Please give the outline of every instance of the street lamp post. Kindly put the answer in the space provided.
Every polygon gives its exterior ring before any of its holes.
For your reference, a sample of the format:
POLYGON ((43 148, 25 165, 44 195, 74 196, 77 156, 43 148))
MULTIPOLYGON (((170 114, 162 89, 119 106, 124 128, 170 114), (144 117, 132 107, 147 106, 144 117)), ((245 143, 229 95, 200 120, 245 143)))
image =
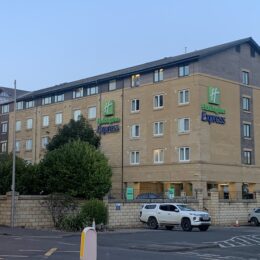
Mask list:
POLYGON ((11 188, 12 192, 12 196, 11 213, 11 227, 14 228, 15 224, 15 173, 16 155, 16 140, 15 135, 16 131, 15 126, 16 128, 16 79, 14 82, 14 110, 13 127, 13 158, 12 175, 12 184, 11 188))

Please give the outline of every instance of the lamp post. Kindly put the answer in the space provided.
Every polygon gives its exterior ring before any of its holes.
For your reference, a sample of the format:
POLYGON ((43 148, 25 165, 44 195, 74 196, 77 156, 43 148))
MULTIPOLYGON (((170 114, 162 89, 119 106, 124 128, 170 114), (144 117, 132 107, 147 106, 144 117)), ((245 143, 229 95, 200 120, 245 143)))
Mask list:
POLYGON ((11 227, 14 228, 15 224, 15 173, 16 155, 16 140, 15 135, 16 131, 15 126, 16 128, 16 79, 14 82, 14 110, 13 127, 13 158, 12 175, 12 187, 11 185, 12 195, 11 212, 11 227))

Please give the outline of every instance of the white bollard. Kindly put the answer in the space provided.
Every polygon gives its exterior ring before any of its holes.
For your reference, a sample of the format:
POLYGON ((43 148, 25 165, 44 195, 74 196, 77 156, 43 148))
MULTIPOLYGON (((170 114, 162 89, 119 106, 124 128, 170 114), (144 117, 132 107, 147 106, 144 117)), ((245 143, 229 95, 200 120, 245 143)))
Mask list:
POLYGON ((80 255, 80 260, 97 260, 97 234, 94 228, 90 227, 87 227, 82 231, 81 236, 80 255))

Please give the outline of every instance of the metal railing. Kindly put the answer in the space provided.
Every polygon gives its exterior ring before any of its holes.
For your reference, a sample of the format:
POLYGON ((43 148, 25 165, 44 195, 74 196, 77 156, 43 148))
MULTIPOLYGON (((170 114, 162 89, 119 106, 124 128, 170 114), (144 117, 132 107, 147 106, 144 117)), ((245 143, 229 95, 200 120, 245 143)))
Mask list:
POLYGON ((243 200, 254 200, 256 199, 256 195, 255 193, 251 193, 235 192, 226 192, 220 191, 219 194, 219 199, 222 200, 234 201, 243 200))

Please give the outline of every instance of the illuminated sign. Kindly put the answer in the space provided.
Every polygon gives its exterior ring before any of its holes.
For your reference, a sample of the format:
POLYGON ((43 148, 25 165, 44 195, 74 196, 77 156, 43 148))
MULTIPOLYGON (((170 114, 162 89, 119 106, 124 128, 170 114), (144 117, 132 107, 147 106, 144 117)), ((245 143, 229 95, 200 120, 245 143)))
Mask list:
POLYGON ((105 117, 97 119, 97 125, 98 123, 97 132, 100 134, 105 134, 119 132, 120 128, 118 123, 120 122, 120 118, 114 117, 110 117, 113 116, 115 113, 115 102, 114 100, 110 100, 104 102, 102 107, 103 115, 105 117))
POLYGON ((222 124, 222 125, 226 123, 226 118, 222 116, 218 115, 220 114, 222 115, 226 113, 226 110, 219 107, 218 105, 220 105, 220 94, 221 96, 220 88, 214 87, 208 87, 208 104, 203 104, 202 103, 201 108, 203 110, 201 113, 201 121, 206 122, 208 122, 208 124, 216 123, 217 124, 222 124), (208 114, 207 112, 211 112, 215 114, 211 115, 213 114, 208 114))

